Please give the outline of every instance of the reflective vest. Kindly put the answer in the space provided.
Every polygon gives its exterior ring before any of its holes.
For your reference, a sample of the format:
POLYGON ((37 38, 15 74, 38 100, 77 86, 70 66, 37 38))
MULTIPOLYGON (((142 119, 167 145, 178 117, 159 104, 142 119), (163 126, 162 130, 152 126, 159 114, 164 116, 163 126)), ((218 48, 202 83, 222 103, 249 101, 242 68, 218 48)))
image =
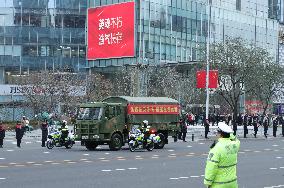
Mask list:
POLYGON ((207 186, 211 185, 211 188, 238 188, 236 170, 237 160, 237 156, 240 146, 240 141, 234 136, 232 134, 230 138, 219 138, 217 143, 210 151, 208 155, 205 172, 204 183, 207 186))

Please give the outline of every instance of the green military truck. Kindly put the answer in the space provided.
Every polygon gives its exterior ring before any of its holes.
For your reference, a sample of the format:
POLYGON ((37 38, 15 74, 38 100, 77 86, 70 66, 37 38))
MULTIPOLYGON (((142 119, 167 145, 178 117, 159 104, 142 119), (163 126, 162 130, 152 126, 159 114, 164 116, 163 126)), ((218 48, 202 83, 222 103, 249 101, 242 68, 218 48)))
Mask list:
POLYGON ((110 97, 105 99, 101 102, 94 102, 81 104, 75 126, 75 132, 77 139, 81 140, 81 145, 83 145, 89 150, 94 150, 99 145, 109 145, 110 150, 120 150, 128 141, 128 134, 134 125, 135 126, 142 125, 142 120, 148 120, 150 127, 155 129, 161 138, 161 142, 154 147, 160 149, 164 147, 164 145, 168 143, 168 137, 173 136, 176 142, 179 129, 179 115, 180 107, 178 101, 165 97, 136 97, 120 96, 118 97, 110 97))

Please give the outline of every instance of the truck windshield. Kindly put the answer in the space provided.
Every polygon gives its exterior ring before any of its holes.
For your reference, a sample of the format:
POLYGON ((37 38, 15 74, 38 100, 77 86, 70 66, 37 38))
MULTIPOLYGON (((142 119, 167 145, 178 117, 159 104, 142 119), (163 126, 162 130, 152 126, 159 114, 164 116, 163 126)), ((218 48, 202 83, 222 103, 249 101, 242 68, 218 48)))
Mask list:
POLYGON ((96 108, 80 108, 79 112, 78 119, 85 120, 100 120, 100 119, 102 115, 102 108, 98 107, 94 107, 96 108))

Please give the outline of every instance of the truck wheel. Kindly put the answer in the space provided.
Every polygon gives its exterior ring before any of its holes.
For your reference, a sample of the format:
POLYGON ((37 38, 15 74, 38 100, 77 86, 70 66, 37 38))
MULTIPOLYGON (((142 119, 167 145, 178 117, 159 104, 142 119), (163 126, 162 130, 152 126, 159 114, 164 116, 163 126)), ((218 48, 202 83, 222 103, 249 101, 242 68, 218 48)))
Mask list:
POLYGON ((99 144, 97 144, 94 142, 86 142, 85 145, 86 148, 91 151, 95 150, 98 145, 99 144))
POLYGON ((154 148, 157 149, 162 149, 164 147, 165 143, 165 138, 164 134, 160 133, 158 134, 160 137, 161 141, 158 143, 156 143, 154 148))
POLYGON ((120 134, 116 133, 114 133, 111 138, 110 145, 109 143, 109 148, 112 150, 120 150, 122 146, 122 138, 120 134))

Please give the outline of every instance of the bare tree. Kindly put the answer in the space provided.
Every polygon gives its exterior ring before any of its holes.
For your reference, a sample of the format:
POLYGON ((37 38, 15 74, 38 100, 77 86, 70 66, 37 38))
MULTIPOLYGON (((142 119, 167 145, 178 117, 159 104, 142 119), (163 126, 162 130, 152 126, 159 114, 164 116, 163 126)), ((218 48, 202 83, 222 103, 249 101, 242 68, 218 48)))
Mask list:
POLYGON ((254 88, 261 86, 259 85, 254 85, 250 84, 252 80, 259 79, 254 76, 263 68, 259 65, 268 64, 271 60, 266 50, 252 46, 248 45, 242 39, 236 38, 238 39, 228 39, 221 43, 213 44, 210 50, 210 61, 213 69, 217 69, 219 72, 219 87, 216 92, 225 100, 230 107, 233 114, 234 121, 236 119, 239 108, 239 100, 244 91, 248 94, 253 92, 254 88))

